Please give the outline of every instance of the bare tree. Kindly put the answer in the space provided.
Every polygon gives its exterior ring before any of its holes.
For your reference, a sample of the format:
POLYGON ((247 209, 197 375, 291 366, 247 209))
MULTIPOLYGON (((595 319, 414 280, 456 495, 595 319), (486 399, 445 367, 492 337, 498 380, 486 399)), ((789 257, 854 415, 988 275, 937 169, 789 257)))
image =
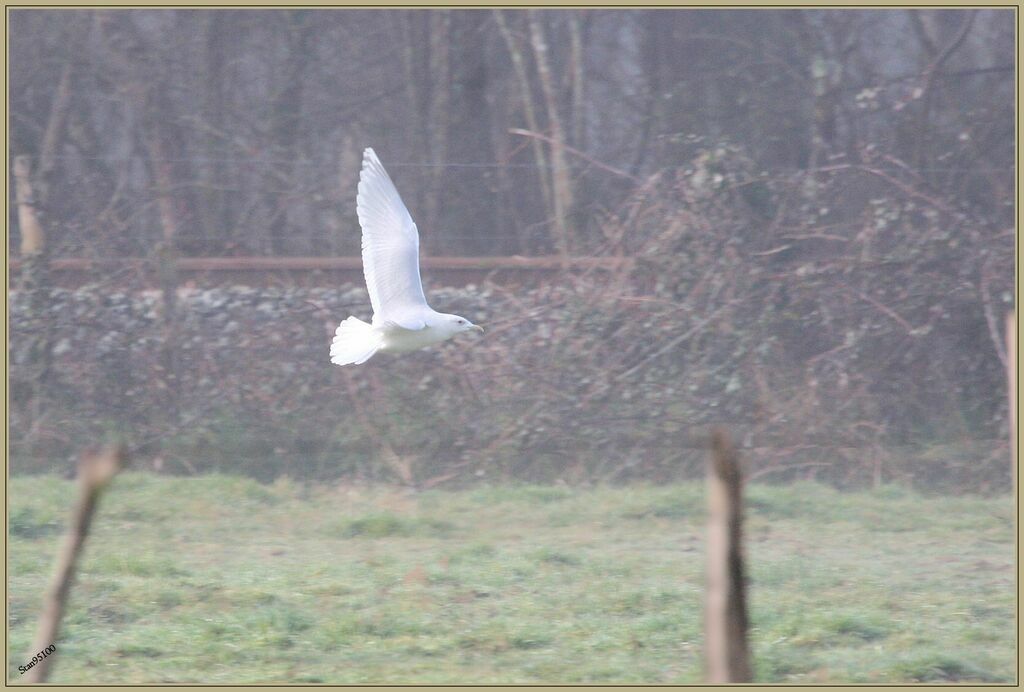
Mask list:
POLYGON ((554 80, 549 63, 548 46, 543 25, 536 10, 527 10, 527 17, 533 54, 546 107, 547 122, 551 133, 552 193, 555 225, 559 250, 563 257, 568 257, 572 238, 572 226, 573 198, 571 178, 565 155, 564 147, 566 143, 564 130, 555 91, 554 80))

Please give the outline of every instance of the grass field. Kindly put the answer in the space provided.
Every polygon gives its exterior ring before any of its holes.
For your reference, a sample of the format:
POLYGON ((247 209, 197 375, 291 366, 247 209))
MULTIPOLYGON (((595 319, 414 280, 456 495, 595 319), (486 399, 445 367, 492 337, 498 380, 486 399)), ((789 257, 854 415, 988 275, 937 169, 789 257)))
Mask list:
MULTIPOLYGON (((282 482, 267 486, 235 477, 168 478, 135 473, 118 478, 104 497, 65 620, 52 681, 70 683, 205 682, 453 683, 608 682, 691 683, 701 679, 701 600, 704 500, 701 484, 614 488, 490 487, 454 492, 314 486, 282 482)), ((1015 681, 1014 507, 1011 498, 926 498, 893 487, 849 495, 812 483, 783 487, 754 485, 748 489, 747 548, 751 578, 751 633, 756 679, 763 682, 1015 681)), ((9 482, 9 680, 17 681, 74 493, 73 483, 52 477, 16 477, 9 482)))

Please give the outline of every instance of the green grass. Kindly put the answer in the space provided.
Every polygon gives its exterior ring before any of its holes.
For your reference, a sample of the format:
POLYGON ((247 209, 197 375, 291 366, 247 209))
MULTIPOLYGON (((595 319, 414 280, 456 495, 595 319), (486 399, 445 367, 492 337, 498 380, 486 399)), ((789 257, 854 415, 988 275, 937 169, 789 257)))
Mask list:
MULTIPOLYGON (((701 680, 704 491, 700 484, 587 489, 498 485, 454 492, 304 485, 283 481, 267 486, 236 477, 169 478, 133 473, 118 477, 102 501, 65 619, 52 681, 65 683, 256 682, 397 683, 693 683, 701 680)), ((751 639, 758 682, 1012 682, 1015 674, 1015 593, 1013 505, 1009 498, 921 497, 897 488, 849 494, 811 483, 782 487, 754 485, 748 491, 747 549, 751 579, 751 639)), ((17 681, 74 493, 73 483, 53 477, 17 477, 10 481, 9 594, 9 679, 17 681)))

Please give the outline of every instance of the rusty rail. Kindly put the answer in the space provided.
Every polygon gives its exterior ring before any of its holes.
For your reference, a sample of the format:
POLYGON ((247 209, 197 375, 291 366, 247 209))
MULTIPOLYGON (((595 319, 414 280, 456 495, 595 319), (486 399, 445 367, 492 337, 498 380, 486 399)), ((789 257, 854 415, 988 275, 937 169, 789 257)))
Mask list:
MULTIPOLYGON (((186 271, 317 270, 362 269, 361 257, 254 257, 184 257, 177 260, 178 269, 186 271)), ((476 270, 509 269, 544 270, 561 268, 563 260, 556 256, 499 256, 495 257, 429 257, 421 259, 421 265, 428 269, 461 269, 476 270)), ((50 261, 51 269, 57 271, 78 271, 109 268, 144 266, 152 261, 148 258, 129 257, 125 258, 55 258, 50 261)), ((576 257, 565 260, 570 269, 582 269, 597 268, 610 269, 622 267, 631 258, 605 257, 576 257)), ((9 265, 16 270, 22 261, 14 258, 9 265)))
MULTIPOLYGON (((357 256, 321 257, 248 257, 182 257, 176 260, 176 269, 181 280, 200 279, 215 283, 226 279, 263 284, 282 274, 306 282, 317 281, 319 277, 357 281, 362 281, 362 260, 357 256)), ((493 257, 428 257, 420 259, 422 267, 432 281, 442 281, 456 285, 473 282, 491 276, 500 281, 513 281, 517 278, 536 277, 540 274, 553 274, 563 270, 578 271, 594 269, 608 271, 628 267, 633 259, 616 257, 578 257, 565 259, 555 256, 497 256, 493 257)), ((51 258, 49 266, 56 284, 63 285, 77 285, 88 279, 89 274, 101 270, 107 272, 120 270, 144 277, 155 275, 156 265, 154 259, 138 257, 101 258, 51 258)), ((12 259, 9 264, 12 274, 17 273, 23 263, 20 259, 12 259)))

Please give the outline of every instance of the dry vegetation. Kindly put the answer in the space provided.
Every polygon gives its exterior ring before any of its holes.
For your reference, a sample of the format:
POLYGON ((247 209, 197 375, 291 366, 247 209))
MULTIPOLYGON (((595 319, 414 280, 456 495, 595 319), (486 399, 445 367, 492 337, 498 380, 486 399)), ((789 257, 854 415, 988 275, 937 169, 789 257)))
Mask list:
POLYGON ((1007 486, 1003 315, 1013 307, 1014 187, 1014 29, 1011 10, 599 11, 13 11, 11 42, 12 154, 21 155, 22 204, 11 210, 11 244, 26 254, 12 300, 11 372, 13 469, 62 468, 71 454, 109 430, 121 432, 154 467, 186 474, 215 467, 259 476, 348 477, 431 484, 495 477, 578 482, 681 477, 701 467, 697 443, 709 423, 725 423, 738 433, 757 478, 811 477, 860 486, 895 480, 944 489, 999 490, 1007 486), (419 223, 426 255, 546 254, 622 258, 620 270, 565 273, 528 288, 489 282, 463 290, 430 292, 434 304, 488 326, 486 338, 349 371, 331 369, 324 355, 334 323, 367 307, 360 290, 181 286, 174 267, 180 255, 357 255, 359 236, 352 207, 360 150, 376 145, 419 223), (72 293, 52 289, 45 259, 63 255, 148 258, 152 272, 95 273, 90 285, 72 293))
MULTIPOLYGON (((268 478, 280 473, 432 483, 497 477, 578 482, 680 477, 700 470, 699 445, 707 425, 728 422, 752 450, 753 474, 826 478, 850 486, 896 479, 933 487, 999 490, 1008 480, 1002 367, 985 318, 1009 295, 1010 257, 989 254, 994 247, 1011 247, 1011 235, 974 223, 966 214, 939 208, 865 170, 841 170, 819 176, 811 195, 806 175, 783 181, 763 179, 736 148, 694 146, 693 167, 678 174, 653 176, 614 214, 603 216, 595 255, 628 258, 618 270, 567 274, 531 291, 498 286, 434 291, 435 303, 487 325, 486 337, 394 360, 380 358, 359 371, 332 368, 323 357, 333 319, 367 304, 361 290, 250 289, 185 291, 178 301, 177 374, 171 379, 161 358, 161 304, 156 296, 104 295, 104 285, 63 294, 55 316, 59 389, 42 431, 18 416, 14 441, 21 468, 45 468, 80 436, 94 436, 108 425, 124 428, 173 470, 234 469, 268 478), (819 204, 829 208, 828 236, 822 236, 819 204), (954 242, 963 232, 977 235, 977 243, 954 242), (27 460, 33 432, 38 462, 27 460), (107 405, 126 390, 121 410, 107 405)), ((16 295, 13 326, 17 346, 25 308, 16 295)))

